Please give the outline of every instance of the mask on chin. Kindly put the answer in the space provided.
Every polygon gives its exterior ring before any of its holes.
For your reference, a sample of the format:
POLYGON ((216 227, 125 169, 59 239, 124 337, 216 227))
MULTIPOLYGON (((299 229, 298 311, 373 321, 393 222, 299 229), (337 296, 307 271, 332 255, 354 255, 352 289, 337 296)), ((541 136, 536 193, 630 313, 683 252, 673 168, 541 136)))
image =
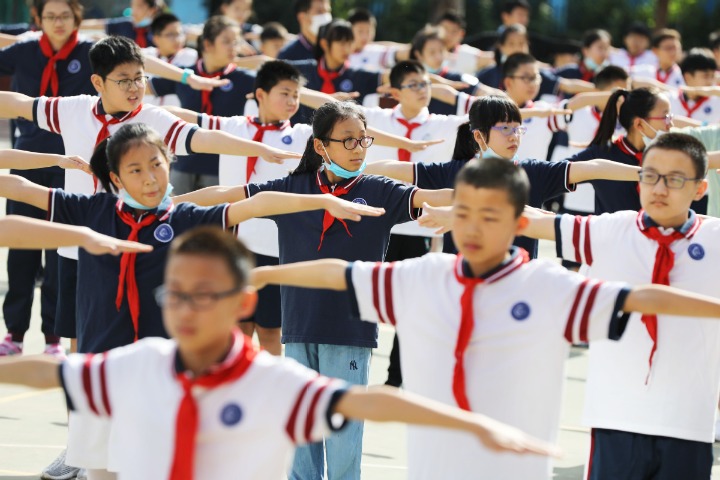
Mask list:
POLYGON ((649 125, 646 121, 645 123, 648 127, 655 132, 655 136, 652 138, 646 136, 646 135, 642 134, 642 138, 644 145, 645 150, 653 143, 659 139, 660 137, 668 132, 662 130, 658 130, 649 125))
POLYGON ((120 189, 119 194, 120 197, 124 203, 133 208, 141 210, 152 210, 156 209, 161 210, 166 210, 172 203, 170 195, 173 190, 173 186, 169 183, 166 188, 166 191, 160 203, 157 207, 150 207, 142 204, 138 202, 124 189, 120 189))
POLYGON ((323 144, 323 149, 327 157, 328 164, 323 157, 323 167, 335 175, 341 178, 346 179, 354 178, 359 176, 365 169, 367 164, 365 160, 357 171, 351 171, 344 168, 332 161, 326 151, 323 144))
MULTIPOLYGON (((499 158, 508 160, 507 158, 495 152, 483 139, 483 143, 485 143, 486 147, 483 151, 482 146, 479 151, 477 155, 476 153, 476 158, 482 159, 491 158, 499 158)), ((518 159, 517 152, 513 157, 509 159, 513 161, 517 161, 518 159)))

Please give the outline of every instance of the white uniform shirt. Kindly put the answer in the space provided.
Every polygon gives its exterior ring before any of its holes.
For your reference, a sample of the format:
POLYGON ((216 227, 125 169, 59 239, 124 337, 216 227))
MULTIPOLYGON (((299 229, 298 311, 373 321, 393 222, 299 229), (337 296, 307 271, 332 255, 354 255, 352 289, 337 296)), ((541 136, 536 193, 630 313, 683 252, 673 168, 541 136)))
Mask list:
MULTIPOLYGON (((255 170, 250 179, 247 178, 247 169, 248 157, 222 154, 219 160, 219 184, 226 186, 244 185, 251 182, 260 184, 286 176, 299 165, 299 160, 286 160, 281 164, 271 163, 259 157, 255 166, 255 170)), ((252 252, 267 256, 279 257, 278 230, 275 222, 268 219, 254 218, 243 222, 237 226, 238 236, 252 252)), ((302 153, 312 132, 312 127, 305 124, 296 124, 291 126, 289 122, 284 122, 279 130, 268 130, 263 133, 262 143, 285 150, 302 153)), ((252 140, 257 132, 257 127, 249 117, 219 117, 202 114, 201 119, 201 127, 213 130, 221 130, 237 137, 252 140)))
MULTIPOLYGON (((190 48, 183 48, 170 58, 160 56, 156 47, 149 47, 142 49, 144 54, 162 60, 180 68, 192 68, 196 63, 198 59, 198 54, 197 50, 190 48)), ((177 95, 173 94, 158 97, 150 93, 146 93, 143 99, 143 103, 146 104, 161 106, 181 106, 181 103, 177 95)))
POLYGON ((478 51, 477 49, 466 44, 459 44, 452 51, 448 52, 444 65, 448 67, 450 71, 472 75, 474 75, 478 72, 477 63, 477 57, 478 51))
POLYGON ((390 68, 395 64, 395 57, 396 49, 392 47, 371 43, 364 47, 362 51, 352 53, 348 59, 350 68, 367 70, 380 72, 390 68))
MULTIPOLYGON (((548 156, 548 152, 549 146, 552 140, 553 133, 558 130, 557 118, 554 116, 550 117, 533 117, 523 119, 522 125, 526 127, 527 131, 521 141, 520 146, 517 151, 517 155, 519 159, 529 159, 546 160, 548 156)), ((538 101, 531 104, 530 108, 551 108, 550 104, 543 101, 538 101)))
POLYGON ((637 65, 631 67, 629 73, 632 79, 649 79, 661 82, 670 87, 677 88, 686 84, 685 83, 680 67, 676 64, 672 66, 669 72, 661 71, 659 67, 647 64, 637 65))
MULTIPOLYGON (((658 341, 650 378, 646 385, 652 341, 638 313, 633 315, 620 342, 601 342, 591 344, 583 423, 591 427, 670 437, 701 442, 714 442, 714 421, 720 387, 720 324, 717 320, 658 315, 658 341)), ((633 285, 651 284, 657 245, 640 231, 641 213, 627 211, 593 217, 560 216, 557 243, 559 252, 564 258, 589 265, 586 273, 593 278, 614 281, 625 281, 633 285)), ((720 287, 710 277, 720 261, 720 220, 706 219, 688 226, 690 237, 676 241, 670 246, 675 255, 674 266, 670 273, 670 285, 681 289, 720 298, 720 287)))
MULTIPOLYGON (((248 368, 237 380, 212 388, 194 387, 193 393, 199 409, 199 427, 196 439, 194 479, 237 480, 240 471, 244 479, 264 480, 285 478, 296 445, 321 440, 333 430, 328 417, 345 386, 344 382, 323 377, 290 359, 272 356, 264 352, 254 352, 251 343, 238 334, 230 357, 243 356, 248 368)), ((173 458, 177 415, 184 392, 176 376, 176 344, 172 340, 149 338, 101 355, 71 355, 62 367, 62 381, 69 404, 77 415, 109 418, 112 426, 109 453, 111 467, 119 471, 119 480, 155 480, 169 477, 173 458)))
POLYGON ((701 97, 695 100, 686 99, 682 92, 670 96, 671 112, 676 115, 682 115, 707 124, 715 124, 720 122, 720 97, 715 96, 701 97))
MULTIPOLYGON (((568 271, 553 262, 538 260, 524 263, 517 248, 511 259, 491 273, 474 291, 474 329, 464 357, 466 392, 472 410, 517 427, 552 443, 557 437, 565 363, 570 341, 602 339, 622 334, 624 319, 617 312, 623 304, 626 290, 623 284, 602 283, 568 271)), ((362 320, 395 324, 402 348, 403 382, 406 389, 453 406, 457 405, 452 389, 456 346, 461 316, 461 297, 465 288, 457 278, 463 276, 462 265, 454 254, 430 253, 420 258, 391 263, 354 262, 348 270, 348 284, 362 320)), ((497 480, 547 480, 553 471, 550 458, 491 453, 469 434, 433 428, 408 426, 408 478, 433 480, 478 478, 497 480)))
POLYGON ((617 49, 610 54, 609 61, 610 64, 618 66, 628 71, 632 68, 638 65, 649 65, 656 68, 658 64, 657 56, 650 50, 645 51, 637 57, 631 57, 625 49, 617 49))

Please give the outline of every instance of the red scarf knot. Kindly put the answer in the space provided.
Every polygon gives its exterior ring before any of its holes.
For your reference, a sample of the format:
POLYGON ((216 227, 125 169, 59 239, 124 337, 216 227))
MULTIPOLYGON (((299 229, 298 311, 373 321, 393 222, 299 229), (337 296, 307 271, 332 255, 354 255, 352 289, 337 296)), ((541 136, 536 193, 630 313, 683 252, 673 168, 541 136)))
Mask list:
POLYGON ((326 64, 324 58, 321 58, 318 63, 317 68, 317 72, 319 76, 323 81, 323 83, 320 91, 327 94, 331 94, 336 93, 336 89, 333 81, 343 74, 347 68, 348 64, 346 63, 340 70, 336 71, 331 71, 326 68, 326 64))
MULTIPOLYGON (((323 194, 330 194, 337 197, 347 194, 358 182, 362 175, 360 175, 344 185, 335 185, 333 188, 327 185, 322 182, 320 171, 316 175, 317 185, 323 194)), ((319 244, 317 249, 319 252, 322 246, 325 234, 333 224, 335 220, 339 221, 344 227, 348 235, 352 237, 347 224, 345 220, 336 218, 326 210, 324 212, 322 230, 319 244)))
MULTIPOLYGON (((247 119, 250 124, 257 128, 252 140, 256 142, 262 142, 265 131, 273 131, 282 130, 290 126, 290 122, 288 120, 278 123, 263 124, 259 122, 260 121, 248 116, 247 119)), ((255 169, 258 159, 257 155, 253 157, 247 157, 246 176, 246 183, 249 183, 252 175, 255 171, 255 169)))
MULTIPOLYGON (((414 122, 410 122, 403 118, 396 117, 397 121, 406 128, 405 138, 410 139, 412 134, 414 130, 422 125, 422 123, 414 122)), ((407 162, 411 160, 411 151, 404 149, 398 149, 398 159, 401 161, 405 161, 407 162)))
MULTIPOLYGON (((198 60, 196 65, 197 75, 206 78, 216 78, 227 75, 232 72, 237 68, 235 64, 231 63, 225 68, 213 73, 207 73, 204 68, 202 60, 198 60)), ((213 91, 208 91, 204 90, 200 92, 201 94, 201 113, 206 113, 209 115, 213 115, 213 105, 210 97, 213 91)))
POLYGON ((56 62, 60 60, 66 60, 78 44, 77 30, 74 30, 64 45, 55 53, 47 36, 43 33, 39 41, 39 46, 43 55, 49 59, 43 70, 39 95, 41 96, 47 93, 48 88, 50 88, 53 96, 58 96, 59 88, 59 81, 56 66, 56 62))

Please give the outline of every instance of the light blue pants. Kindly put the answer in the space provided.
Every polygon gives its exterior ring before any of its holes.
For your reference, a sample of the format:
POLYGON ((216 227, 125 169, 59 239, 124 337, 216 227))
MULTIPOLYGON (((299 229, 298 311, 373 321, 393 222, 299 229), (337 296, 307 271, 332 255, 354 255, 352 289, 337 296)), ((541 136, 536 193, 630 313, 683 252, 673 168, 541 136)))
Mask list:
MULTIPOLYGON (((368 381, 371 348, 323 344, 289 343, 285 345, 285 356, 291 358, 323 375, 344 380, 351 384, 367 385, 368 381)), ((327 460, 328 480, 360 480, 360 470, 362 450, 363 423, 351 421, 340 431, 325 439, 327 460)), ((289 480, 322 480, 324 476, 324 459, 323 442, 318 442, 297 448, 289 480)))

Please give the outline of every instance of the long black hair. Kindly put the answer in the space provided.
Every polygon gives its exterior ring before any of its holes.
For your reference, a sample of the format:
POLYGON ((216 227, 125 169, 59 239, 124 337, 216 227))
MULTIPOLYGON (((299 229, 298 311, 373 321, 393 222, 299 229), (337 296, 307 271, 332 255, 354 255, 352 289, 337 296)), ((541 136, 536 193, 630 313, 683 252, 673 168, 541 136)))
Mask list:
POLYGON ((659 90, 646 88, 640 88, 629 91, 622 89, 617 90, 609 97, 606 107, 603 112, 598 129, 590 145, 597 145, 606 146, 614 134, 617 122, 629 133, 635 118, 646 118, 654 108, 658 100, 660 94, 659 90), (618 108, 619 102, 622 97, 623 101, 618 108))
POLYGON ((323 105, 315 111, 312 124, 313 130, 313 135, 308 139, 305 150, 298 166, 290 175, 296 175, 306 173, 314 173, 318 171, 322 165, 324 159, 314 150, 314 138, 322 140, 324 145, 328 145, 327 139, 330 137, 334 127, 337 123, 351 118, 356 118, 362 121, 365 128, 367 126, 367 122, 361 108, 356 104, 350 101, 343 102, 330 102, 323 105))
POLYGON ((106 192, 117 193, 118 191, 110 177, 111 172, 118 175, 121 158, 131 149, 140 144, 145 144, 157 147, 168 163, 172 157, 166 145, 158 133, 146 124, 140 123, 131 123, 123 126, 114 134, 97 145, 90 160, 90 168, 106 192))
POLYGON ((327 49, 329 50, 334 42, 354 42, 354 35, 352 30, 352 26, 348 21, 340 19, 335 19, 329 23, 320 27, 314 50, 314 58, 318 61, 326 54, 321 45, 321 40, 325 40, 327 43, 327 49))
POLYGON ((473 135, 473 131, 478 130, 487 143, 489 140, 490 128, 500 122, 515 123, 523 123, 520 111, 515 102, 504 96, 491 95, 477 98, 471 106, 469 113, 469 122, 461 124, 458 128, 455 146, 452 159, 461 160, 470 160, 479 152, 479 147, 473 135))

